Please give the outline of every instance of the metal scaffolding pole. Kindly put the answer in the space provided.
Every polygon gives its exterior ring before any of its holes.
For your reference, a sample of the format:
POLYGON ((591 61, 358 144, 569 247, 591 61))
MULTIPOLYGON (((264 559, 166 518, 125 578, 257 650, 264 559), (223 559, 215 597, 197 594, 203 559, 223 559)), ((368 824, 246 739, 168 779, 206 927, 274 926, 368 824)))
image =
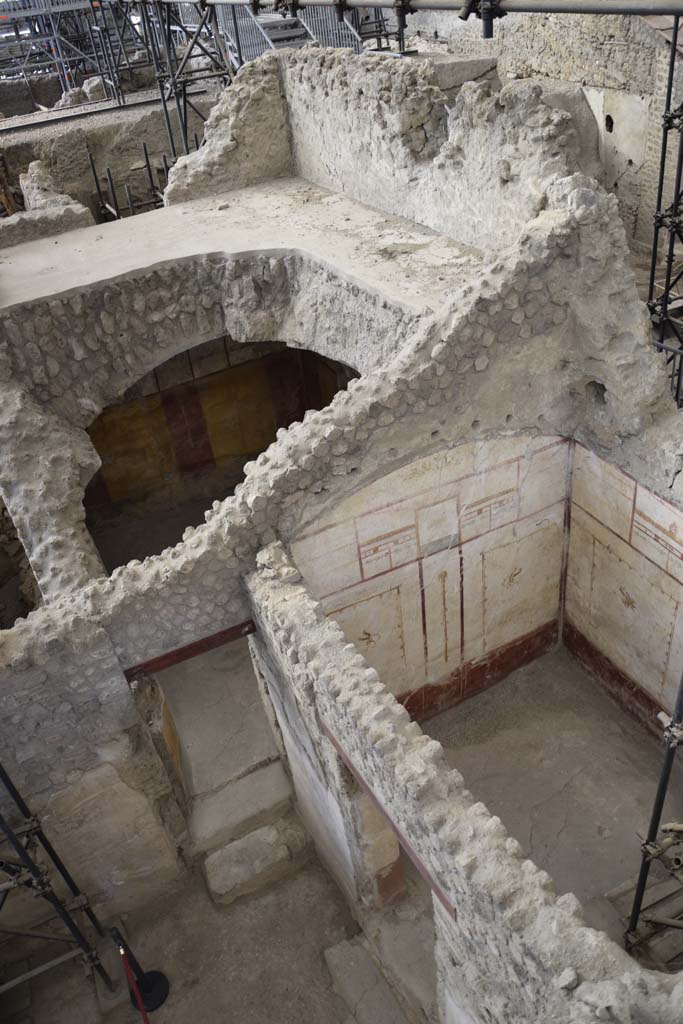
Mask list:
MULTIPOLYGON (((50 919, 58 919, 67 931, 67 936, 52 934, 47 937, 77 947, 62 955, 54 958, 37 970, 24 972, 0 987, 0 993, 10 990, 40 972, 58 966, 79 956, 88 967, 97 972, 108 989, 113 989, 112 981, 102 964, 98 953, 76 921, 73 911, 82 911, 101 937, 104 931, 87 898, 81 891, 44 832, 40 821, 32 812, 14 785, 4 767, 0 764, 0 782, 22 819, 22 823, 13 828, 4 815, 0 813, 0 845, 7 844, 17 860, 0 855, 0 874, 8 879, 0 885, 0 911, 5 904, 8 895, 14 890, 27 889, 45 900, 50 906, 53 913, 50 919), (41 849, 70 892, 72 899, 67 903, 57 895, 48 868, 39 863, 34 854, 41 849)), ((10 933, 36 937, 36 933, 19 931, 10 929, 10 933)))

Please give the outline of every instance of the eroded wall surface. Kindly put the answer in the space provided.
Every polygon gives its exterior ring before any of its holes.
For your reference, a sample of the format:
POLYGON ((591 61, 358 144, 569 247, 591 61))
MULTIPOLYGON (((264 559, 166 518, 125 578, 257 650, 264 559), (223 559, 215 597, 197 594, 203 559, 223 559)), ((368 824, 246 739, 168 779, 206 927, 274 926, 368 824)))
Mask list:
POLYGON ((673 709, 683 663, 683 512, 580 444, 561 439, 517 437, 464 445, 417 461, 347 498, 293 540, 291 552, 311 591, 389 688, 417 719, 470 696, 541 652, 561 637, 630 711, 654 729, 657 708, 673 709))
MULTIPOLYGON (((512 14, 496 22, 493 40, 483 40, 480 22, 472 17, 465 23, 453 12, 423 12, 409 18, 408 29, 420 34, 420 49, 443 51, 465 58, 496 56, 501 80, 542 78, 574 82, 583 87, 598 122, 607 187, 615 191, 628 232, 647 244, 650 240, 655 207, 668 56, 667 40, 648 19, 610 15, 512 14)), ((680 102, 681 76, 676 77, 676 102, 680 102)), ((673 152, 669 186, 673 183, 675 156, 673 152)))

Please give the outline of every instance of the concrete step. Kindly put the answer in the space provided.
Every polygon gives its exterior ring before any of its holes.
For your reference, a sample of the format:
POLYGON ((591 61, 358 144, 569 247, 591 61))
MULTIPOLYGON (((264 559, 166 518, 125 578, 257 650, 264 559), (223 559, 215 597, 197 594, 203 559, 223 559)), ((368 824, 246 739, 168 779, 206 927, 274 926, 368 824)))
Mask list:
POLYGON ((194 800, 190 816, 189 828, 192 854, 206 853, 244 836, 259 827, 277 821, 290 809, 292 793, 291 783, 281 764, 278 760, 253 771, 216 791, 194 800))
POLYGON ((334 991, 339 998, 338 1013, 341 1024, 410 1024, 387 982, 361 939, 357 937, 340 943, 324 951, 325 959, 333 979, 334 991))
POLYGON ((296 816, 291 814, 270 825, 264 826, 210 854, 205 858, 204 870, 209 892, 215 902, 228 904, 242 896, 260 889, 291 874, 304 864, 310 851, 308 835, 296 816))

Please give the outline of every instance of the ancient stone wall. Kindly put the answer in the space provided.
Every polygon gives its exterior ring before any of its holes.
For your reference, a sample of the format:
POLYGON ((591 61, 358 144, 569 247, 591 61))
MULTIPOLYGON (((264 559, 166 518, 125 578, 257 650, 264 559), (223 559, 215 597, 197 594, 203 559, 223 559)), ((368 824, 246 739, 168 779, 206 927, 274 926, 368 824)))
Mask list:
POLYGON ((417 32, 419 49, 443 51, 465 58, 496 56, 501 80, 541 78, 574 82, 583 87, 598 122, 607 187, 614 190, 620 201, 620 212, 630 234, 647 243, 650 239, 655 205, 668 51, 666 40, 653 25, 640 17, 541 14, 535 15, 510 15, 496 22, 493 40, 483 40, 480 22, 472 17, 465 23, 452 12, 424 12, 409 18, 408 31, 417 32))
MULTIPOLYGON (((127 668, 251 618, 242 577, 253 570, 257 551, 278 537, 288 540, 348 495, 414 460, 471 441, 517 434, 575 436, 679 505, 683 478, 677 477, 682 427, 668 396, 665 369, 650 350, 647 322, 628 267, 624 230, 615 215, 615 200, 578 173, 564 176, 565 160, 547 165, 544 158, 528 165, 538 201, 512 241, 503 227, 500 258, 490 259, 474 282, 451 290, 443 308, 417 313, 385 298, 376 283, 370 287, 290 248, 241 257, 205 254, 14 306, 0 321, 2 379, 0 488, 48 604, 0 638, 4 695, 19 703, 32 704, 36 657, 42 674, 52 662, 51 645, 67 654, 53 663, 66 681, 81 678, 83 661, 68 646, 73 629, 108 651, 102 671, 88 655, 92 684, 123 686, 120 669, 114 679, 110 658, 127 668), (279 432, 277 441, 245 470, 246 478, 233 497, 213 504, 202 527, 186 530, 182 544, 142 563, 132 562, 106 578, 83 524, 82 494, 99 462, 83 428, 101 407, 166 357, 226 331, 239 340, 292 340, 357 367, 364 374, 326 408, 279 432)), ((130 720, 120 716, 118 697, 101 705, 99 728, 74 740, 74 771, 101 770, 91 744, 126 730, 130 720)), ((15 758, 19 784, 38 776, 51 786, 52 747, 47 741, 31 750, 28 771, 15 758)), ((36 683, 47 707, 46 722, 67 699, 49 674, 36 683)), ((510 116, 485 89, 469 89, 473 105, 488 111, 496 140, 496 119, 510 116)), ((539 108, 534 90, 523 89, 520 102, 532 118, 539 108)), ((548 993, 543 985, 518 1004, 531 1012, 548 993)), ((156 813, 148 801, 145 816, 151 829, 156 813)), ((59 726, 68 746, 70 732, 67 719, 59 726)), ((397 81, 402 82, 402 62, 392 62, 397 81)), ((302 238, 311 220, 301 219, 302 238)))
POLYGON ((401 210, 403 215, 482 250, 509 245, 540 209, 547 182, 579 170, 579 140, 568 113, 544 105, 539 88, 513 84, 496 93, 485 84, 465 83, 452 105, 437 85, 436 70, 428 63, 400 62, 396 69, 392 58, 368 55, 350 63, 345 54, 330 49, 288 53, 280 58, 290 126, 295 173, 303 177, 387 211, 401 210))
POLYGON ((34 811, 43 815, 46 831, 93 900, 122 910, 133 906, 173 883, 180 871, 172 837, 179 820, 168 780, 136 711, 130 691, 106 633, 93 623, 41 609, 39 632, 26 619, 1 636, 2 664, 0 671, 0 709, 7 731, 3 751, 3 763, 34 811))
POLYGON ((0 221, 0 248, 5 249, 16 245, 94 224, 94 220, 89 209, 56 190, 55 184, 46 167, 39 161, 33 161, 25 174, 19 176, 26 209, 0 221))
MULTIPOLYGON (((113 110, 90 112, 87 117, 33 126, 13 127, 3 134, 3 153, 11 182, 15 184, 33 161, 41 161, 52 175, 57 190, 94 211, 96 207, 96 189, 88 159, 88 149, 92 155, 105 190, 104 170, 107 166, 111 169, 119 194, 119 202, 125 202, 121 187, 127 182, 134 194, 144 195, 148 190, 142 143, 146 141, 153 167, 163 175, 162 154, 170 155, 170 145, 162 109, 159 102, 134 104, 113 110)), ((203 118, 190 110, 188 114, 189 132, 202 138, 203 118)), ((213 101, 210 94, 209 98, 197 97, 193 101, 206 116, 213 101)), ((170 117, 176 140, 179 136, 176 112, 170 110, 170 117)))
POLYGON ((179 159, 172 169, 164 198, 167 205, 243 187, 268 179, 286 175, 292 169, 287 122, 287 112, 275 55, 271 53, 257 61, 246 64, 239 72, 230 88, 225 90, 209 116, 204 129, 205 143, 198 152, 179 159))
POLYGON ((17 618, 26 616, 40 601, 40 595, 29 563, 10 516, 5 507, 0 500, 0 629, 10 628, 17 618))
POLYGON ((259 555, 259 569, 248 578, 248 588, 258 617, 261 640, 281 668, 284 683, 294 699, 304 699, 318 711, 309 742, 329 742, 378 803, 432 887, 436 927, 441 1019, 446 1024, 485 1020, 493 1024, 545 1024, 550 1020, 575 1024, 603 1019, 628 1024, 636 1020, 649 1024, 676 1019, 683 993, 683 980, 643 970, 606 935, 585 927, 580 903, 571 893, 558 898, 549 875, 524 858, 519 844, 465 787, 467 780, 456 770, 449 770, 441 745, 422 732, 384 686, 380 678, 306 590, 276 544, 259 555))
POLYGON ((36 108, 36 104, 47 107, 51 107, 58 101, 62 94, 62 84, 57 74, 45 74, 33 77, 30 84, 23 78, 11 78, 3 80, 0 86, 0 110, 6 118, 33 112, 36 108))

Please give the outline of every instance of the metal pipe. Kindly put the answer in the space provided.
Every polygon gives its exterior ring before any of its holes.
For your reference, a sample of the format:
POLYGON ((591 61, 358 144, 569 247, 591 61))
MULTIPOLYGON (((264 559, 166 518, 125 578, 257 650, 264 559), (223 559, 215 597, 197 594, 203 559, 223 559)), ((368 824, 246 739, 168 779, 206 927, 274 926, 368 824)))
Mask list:
MULTIPOLYGON (((677 748, 675 737, 668 741, 652 812, 646 840, 644 845, 640 871, 634 896, 634 900, 626 936, 626 947, 631 947, 637 941, 636 930, 641 911, 652 859, 646 847, 656 842, 677 748)), ((670 728, 673 729, 683 724, 683 673, 680 680, 670 728)))
POLYGON ((109 194, 111 202, 111 207, 114 210, 116 219, 121 219, 121 215, 112 175, 110 168, 107 166, 105 169, 105 173, 107 180, 109 194))
POLYGON ((244 61, 243 59, 239 29, 237 21, 236 12, 233 5, 232 10, 232 17, 235 36, 235 43, 239 67, 243 65, 244 61))
POLYGON ((45 883, 42 873, 14 834, 12 829, 0 813, 0 830, 4 835, 13 849, 34 879, 36 891, 50 903, 61 920, 78 944, 80 948, 110 991, 113 987, 112 982, 99 960, 97 954, 54 892, 49 885, 45 883))
MULTIPOLYGON (((40 826, 35 831, 35 835, 58 872, 70 890, 73 896, 80 897, 82 894, 78 886, 40 826)), ((0 781, 14 802, 20 812, 25 818, 30 819, 34 817, 30 809, 16 788, 2 764, 0 764, 0 781)), ((89 906, 84 908, 86 914, 100 936, 105 934, 96 915, 89 906)), ((93 172, 96 176, 90 153, 88 152, 93 172)))
POLYGON ((649 285, 648 301, 652 302, 654 295, 654 290, 656 274, 661 223, 660 218, 665 180, 665 173, 668 151, 668 141, 670 130, 670 125, 668 117, 671 111, 671 105, 673 90, 673 83, 676 60, 677 46, 680 19, 676 15, 672 35, 663 126, 656 210, 655 225, 649 285))
MULTIPOLYGON (((653 15, 683 15, 683 0, 500 0, 496 9, 502 13, 539 13, 653 15)), ((462 7, 462 0, 406 0, 406 9, 409 14, 420 11, 460 11, 462 7)), ((207 4, 214 6, 251 6, 252 0, 206 0, 207 4)), ((345 7, 350 8, 368 8, 367 0, 345 0, 345 7)), ((339 0, 317 0, 311 6, 334 7, 339 0)), ((373 7, 393 9, 396 5, 388 0, 381 1, 373 7)), ((165 3, 171 0, 159 0, 165 3)))

